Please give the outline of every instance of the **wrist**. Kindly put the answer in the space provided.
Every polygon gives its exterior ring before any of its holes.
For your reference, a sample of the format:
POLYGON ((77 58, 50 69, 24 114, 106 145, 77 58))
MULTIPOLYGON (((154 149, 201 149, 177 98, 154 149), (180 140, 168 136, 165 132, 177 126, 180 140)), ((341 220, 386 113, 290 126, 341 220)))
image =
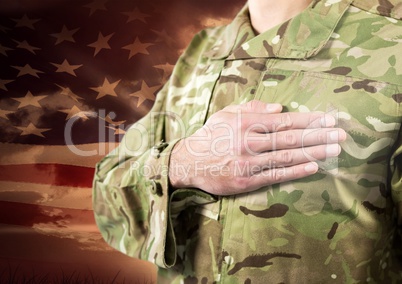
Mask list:
POLYGON ((173 190, 181 188, 192 187, 189 181, 190 167, 188 162, 188 153, 186 153, 184 145, 185 143, 183 139, 176 143, 176 144, 172 150, 169 163, 169 169, 168 174, 169 182, 173 190))

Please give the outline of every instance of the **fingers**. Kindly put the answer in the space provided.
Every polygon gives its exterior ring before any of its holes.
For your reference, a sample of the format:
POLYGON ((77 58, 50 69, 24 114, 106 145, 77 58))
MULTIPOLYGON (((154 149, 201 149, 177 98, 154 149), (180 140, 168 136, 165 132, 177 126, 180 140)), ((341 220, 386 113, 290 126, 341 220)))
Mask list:
POLYGON ((315 161, 338 156, 341 151, 341 147, 337 144, 330 144, 328 145, 320 145, 302 148, 286 150, 275 151, 262 154, 254 157, 250 161, 250 165, 252 162, 254 171, 253 174, 264 171, 270 169, 293 166, 296 165, 315 161))
POLYGON ((346 140, 346 133, 343 129, 335 128, 325 128, 323 129, 311 129, 283 131, 269 134, 256 134, 245 138, 244 142, 250 154, 257 154, 269 151, 306 147, 315 145, 337 143, 346 140))
MULTIPOLYGON (((224 190, 220 190, 215 194, 220 195, 229 195, 243 193, 253 191, 266 186, 302 178, 314 174, 318 171, 318 167, 317 163, 313 162, 310 162, 301 164, 288 167, 281 167, 269 169, 260 172, 246 177, 240 178, 236 178, 236 174, 233 180, 236 180, 236 187, 225 187, 224 190)), ((238 169, 238 171, 244 171, 244 169, 238 169)))
POLYGON ((329 145, 320 145, 299 149, 285 150, 267 153, 257 156, 242 164, 239 163, 235 175, 240 174, 247 178, 239 179, 241 186, 241 192, 247 192, 255 190, 265 186, 306 177, 315 174, 318 170, 317 160, 322 160, 326 158, 338 156, 341 151, 341 147, 337 144, 331 144, 329 145))
POLYGON ((270 169, 259 173, 250 177, 247 181, 247 185, 248 191, 252 191, 260 188, 264 186, 280 183, 293 180, 299 179, 313 174, 318 171, 318 165, 314 162, 310 162, 288 167, 270 169))
POLYGON ((246 103, 238 105, 230 105, 224 108, 223 111, 231 112, 236 113, 236 112, 255 113, 261 113, 259 114, 265 113, 270 114, 275 113, 279 113, 281 112, 283 108, 281 104, 275 103, 270 103, 268 104, 258 100, 253 100, 246 103))
POLYGON ((240 116, 238 121, 242 121, 242 128, 246 129, 255 128, 259 128, 261 132, 275 132, 293 129, 298 129, 332 127, 336 124, 335 118, 333 116, 323 113, 316 112, 308 113, 281 113, 282 109, 281 105, 276 103, 268 104, 257 100, 253 100, 247 103, 239 105, 232 105, 225 107, 222 111, 224 112, 235 113, 240 116))
POLYGON ((276 132, 289 130, 294 129, 305 129, 324 128, 331 127, 335 126, 336 122, 335 118, 333 116, 323 113, 314 112, 312 113, 283 113, 252 115, 243 115, 244 121, 247 125, 248 128, 259 128, 263 129, 262 124, 266 131, 271 132, 276 132))

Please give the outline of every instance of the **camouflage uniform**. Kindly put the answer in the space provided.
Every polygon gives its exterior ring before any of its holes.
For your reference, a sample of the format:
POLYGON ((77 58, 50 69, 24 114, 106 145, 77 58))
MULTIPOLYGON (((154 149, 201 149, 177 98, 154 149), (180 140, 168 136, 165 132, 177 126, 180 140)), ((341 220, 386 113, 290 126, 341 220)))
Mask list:
POLYGON ((98 164, 94 185, 94 208, 98 225, 104 237, 112 246, 128 255, 151 261, 159 266, 159 283, 358 283, 394 283, 402 280, 400 228, 402 224, 402 136, 400 131, 402 92, 402 0, 323 0, 313 2, 305 11, 289 21, 255 37, 249 21, 246 5, 230 25, 206 30, 197 35, 179 60, 168 83, 159 94, 151 112, 129 130, 119 147, 98 164), (340 127, 347 131, 347 140, 343 142, 341 156, 320 162, 320 170, 317 174, 295 181, 264 187, 254 192, 234 196, 218 197, 193 188, 171 191, 167 177, 169 158, 172 148, 178 140, 195 132, 212 114, 230 104, 239 104, 252 100, 281 103, 288 112, 323 111, 335 115, 340 127))

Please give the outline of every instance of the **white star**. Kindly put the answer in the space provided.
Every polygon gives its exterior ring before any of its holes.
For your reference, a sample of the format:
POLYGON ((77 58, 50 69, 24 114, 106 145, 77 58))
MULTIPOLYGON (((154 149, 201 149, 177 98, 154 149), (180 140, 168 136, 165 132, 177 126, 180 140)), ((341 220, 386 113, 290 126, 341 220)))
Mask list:
POLYGON ((0 31, 4 33, 5 33, 10 30, 12 30, 8 28, 1 25, 0 26, 0 31))
POLYGON ((23 136, 30 135, 34 135, 45 138, 45 136, 41 133, 44 132, 51 130, 51 128, 37 128, 34 124, 30 123, 29 124, 27 127, 15 127, 21 130, 23 132, 19 135, 23 136))
POLYGON ((148 47, 154 44, 150 43, 141 43, 141 41, 137 37, 134 42, 134 43, 131 44, 123 47, 123 49, 129 50, 130 51, 129 55, 129 59, 133 56, 139 53, 149 55, 149 53, 147 50, 148 47))
POLYGON ((155 101, 156 95, 155 97, 155 93, 160 87, 160 85, 151 87, 149 87, 145 81, 142 81, 141 90, 140 90, 129 95, 130 96, 134 96, 138 98, 137 107, 138 107, 146 100, 148 100, 155 101))
POLYGON ((6 91, 8 91, 8 90, 5 85, 9 83, 15 81, 13 80, 4 80, 0 79, 0 89, 2 89, 6 91))
POLYGON ((94 90, 98 92, 98 97, 97 95, 96 100, 108 95, 117 97, 117 94, 114 89, 115 89, 118 84, 119 84, 120 80, 117 81, 113 83, 110 83, 106 77, 103 83, 103 84, 104 85, 94 88, 92 88, 90 89, 94 90))
POLYGON ((58 110, 60 111, 58 112, 62 112, 67 114, 66 120, 68 120, 73 117, 78 117, 85 121, 89 119, 87 115, 91 112, 89 112, 80 110, 77 106, 74 105, 71 109, 58 110))
POLYGON ((174 66, 174 65, 167 63, 164 64, 152 66, 155 68, 163 70, 163 75, 162 80, 164 83, 171 74, 173 70, 174 66))
POLYGON ((13 50, 13 49, 6 47, 0 44, 0 54, 5 55, 3 56, 7 56, 6 52, 12 50, 13 50))
POLYGON ((169 47, 172 47, 174 45, 175 41, 172 37, 168 35, 168 33, 164 30, 160 31, 152 30, 158 37, 155 41, 156 42, 162 42, 166 43, 169 47))
POLYGON ((127 132, 125 130, 117 127, 113 130, 115 130, 115 133, 113 134, 118 135, 123 135, 127 132))
POLYGON ((100 50, 105 49, 111 49, 110 44, 109 46, 108 42, 110 39, 114 34, 115 33, 109 34, 111 35, 103 36, 104 35, 100 32, 99 32, 97 41, 93 42, 87 46, 95 48, 94 55, 95 57, 100 50))
POLYGON ((19 74, 16 76, 19 77, 25 75, 31 75, 35 77, 39 78, 38 73, 43 73, 43 72, 36 69, 34 69, 28 64, 24 65, 26 66, 11 66, 14 68, 18 70, 19 70, 19 74))
POLYGON ((125 130, 120 128, 116 126, 106 126, 106 128, 110 128, 108 129, 114 130, 114 135, 123 135, 127 132, 125 130))
POLYGON ((129 12, 123 12, 121 13, 128 16, 127 24, 128 23, 135 20, 139 20, 145 23, 146 23, 145 17, 150 17, 150 16, 139 11, 140 10, 136 7, 135 9, 129 12))
POLYGON ((73 36, 79 29, 80 28, 69 30, 64 24, 60 33, 51 34, 51 36, 55 37, 57 39, 55 45, 62 43, 64 41, 69 41, 75 43, 73 36))
POLYGON ((110 116, 110 114, 108 114, 104 120, 110 124, 114 125, 115 126, 119 126, 125 122, 126 122, 126 120, 118 121, 113 121, 113 120, 110 116))
POLYGON ((31 92, 29 90, 25 96, 26 97, 18 98, 11 98, 20 102, 20 104, 18 107, 18 109, 23 107, 31 105, 37 107, 41 107, 40 103, 38 102, 48 96, 44 95, 46 96, 33 96, 31 92))
POLYGON ((62 89, 59 94, 64 95, 69 97, 75 101, 78 102, 78 99, 82 99, 84 98, 80 97, 72 92, 70 88, 66 87, 62 87, 62 86, 56 84, 58 87, 62 89))
POLYGON ((15 19, 16 25, 15 27, 27 27, 33 30, 35 29, 33 25, 40 20, 38 19, 30 19, 26 16, 28 15, 24 15, 21 19, 15 19))
POLYGON ((14 113, 14 111, 9 111, 0 109, 0 117, 8 120, 8 117, 7 116, 12 113, 14 113))
POLYGON ((14 40, 18 45, 17 44, 17 48, 25 49, 30 52, 36 55, 35 50, 40 50, 40 48, 32 46, 25 40, 21 42, 20 42, 16 40, 14 40))
POLYGON ((75 72, 73 71, 84 65, 80 64, 82 65, 70 65, 66 59, 65 59, 62 64, 50 63, 53 65, 57 67, 56 73, 57 72, 65 72, 70 74, 74 76, 76 76, 75 72))
POLYGON ((96 0, 86 5, 83 6, 86 7, 90 9, 90 17, 95 11, 100 10, 107 10, 105 6, 105 5, 108 0, 96 0))

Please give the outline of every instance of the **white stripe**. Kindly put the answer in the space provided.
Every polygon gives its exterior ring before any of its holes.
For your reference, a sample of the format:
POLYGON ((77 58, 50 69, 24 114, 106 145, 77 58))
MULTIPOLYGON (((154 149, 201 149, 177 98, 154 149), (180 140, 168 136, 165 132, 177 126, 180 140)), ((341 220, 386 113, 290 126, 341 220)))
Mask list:
POLYGON ((88 210, 92 210, 92 193, 91 188, 69 187, 41 184, 14 182, 6 182, 0 181, 0 201, 18 202, 21 203, 55 207, 73 209, 88 210))
MULTIPOLYGON (((111 251, 112 249, 103 244, 102 238, 95 224, 87 224, 80 226, 74 225, 70 227, 67 223, 65 226, 57 226, 57 224, 47 223, 45 224, 36 224, 32 227, 6 224, 0 224, 1 231, 3 236, 10 236, 5 240, 11 245, 16 245, 17 242, 13 241, 12 236, 26 236, 27 242, 31 242, 37 244, 43 243, 51 241, 53 245, 57 244, 62 252, 64 248, 66 238, 73 242, 74 242, 78 249, 85 251, 111 251)), ((34 259, 36 260, 47 254, 45 249, 41 255, 36 254, 34 259)), ((22 249, 16 247, 14 251, 22 253, 22 249)), ((30 254, 26 253, 24 258, 29 259, 30 254)), ((4 252, 3 251, 1 257, 5 257, 4 252)))
POLYGON ((108 153, 119 145, 116 143, 103 143, 68 146, 60 145, 62 146, 31 145, 17 144, 0 143, 0 165, 30 164, 41 163, 50 163, 70 165, 92 167, 108 153))

